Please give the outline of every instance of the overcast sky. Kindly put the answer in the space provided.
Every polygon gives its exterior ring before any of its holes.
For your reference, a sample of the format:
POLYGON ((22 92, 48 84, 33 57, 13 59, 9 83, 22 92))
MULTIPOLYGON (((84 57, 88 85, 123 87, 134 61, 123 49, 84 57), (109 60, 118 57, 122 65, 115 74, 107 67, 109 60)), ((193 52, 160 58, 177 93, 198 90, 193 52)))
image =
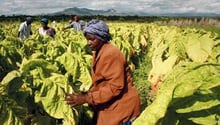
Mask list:
POLYGON ((85 8, 97 10, 101 10, 114 9, 119 12, 128 12, 133 11, 152 13, 182 13, 186 12, 209 13, 214 13, 219 14, 220 12, 220 0, 77 0, 79 1, 73 0, 0 0, 0 15, 23 14, 33 15, 40 14, 45 14, 65 10, 63 9, 74 7, 85 8))

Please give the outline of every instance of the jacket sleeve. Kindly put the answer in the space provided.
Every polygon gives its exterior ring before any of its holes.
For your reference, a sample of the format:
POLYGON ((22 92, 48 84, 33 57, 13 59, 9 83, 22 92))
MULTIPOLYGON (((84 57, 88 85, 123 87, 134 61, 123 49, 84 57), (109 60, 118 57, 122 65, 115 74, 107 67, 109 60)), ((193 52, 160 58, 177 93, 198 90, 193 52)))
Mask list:
POLYGON ((123 55, 119 53, 114 53, 110 54, 107 54, 109 55, 105 57, 101 60, 103 61, 101 67, 102 67, 100 72, 104 79, 100 84, 104 84, 96 91, 88 92, 87 95, 87 102, 92 105, 96 105, 105 103, 111 100, 115 97, 119 95, 122 91, 124 87, 124 66, 124 62, 123 55))

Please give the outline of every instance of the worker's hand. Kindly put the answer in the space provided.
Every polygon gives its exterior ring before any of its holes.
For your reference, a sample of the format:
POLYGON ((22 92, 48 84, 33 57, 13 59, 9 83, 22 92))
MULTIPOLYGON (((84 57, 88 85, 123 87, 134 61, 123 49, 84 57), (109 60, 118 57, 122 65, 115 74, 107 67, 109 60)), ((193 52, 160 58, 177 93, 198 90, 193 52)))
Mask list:
POLYGON ((66 94, 65 100, 69 106, 70 105, 72 107, 73 107, 83 104, 87 102, 86 99, 86 94, 81 94, 74 93, 70 94, 66 94))

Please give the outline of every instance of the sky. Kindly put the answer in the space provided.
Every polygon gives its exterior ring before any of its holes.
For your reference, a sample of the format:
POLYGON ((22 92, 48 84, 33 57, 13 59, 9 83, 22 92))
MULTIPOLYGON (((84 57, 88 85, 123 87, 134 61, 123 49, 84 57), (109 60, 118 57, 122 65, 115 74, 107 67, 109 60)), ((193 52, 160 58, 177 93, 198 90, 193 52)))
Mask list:
POLYGON ((114 9, 118 12, 137 12, 154 13, 158 14, 167 13, 187 13, 185 12, 194 13, 213 13, 220 14, 220 0, 103 0, 50 0, 0 0, 0 15, 7 15, 20 14, 29 15, 46 14, 61 11, 67 8, 71 8, 75 7, 92 9, 97 10, 101 10, 114 9))

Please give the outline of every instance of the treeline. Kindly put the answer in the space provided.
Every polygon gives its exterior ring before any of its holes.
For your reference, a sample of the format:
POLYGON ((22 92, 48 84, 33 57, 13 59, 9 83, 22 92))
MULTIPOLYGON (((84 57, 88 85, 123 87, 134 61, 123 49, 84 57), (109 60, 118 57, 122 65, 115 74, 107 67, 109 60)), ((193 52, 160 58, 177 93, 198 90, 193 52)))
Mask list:
MULTIPOLYGON (((107 21, 128 21, 134 22, 132 21, 139 22, 145 22, 149 23, 154 22, 163 25, 168 25, 187 26, 197 25, 210 26, 215 26, 220 27, 220 17, 172 17, 154 16, 137 16, 139 15, 133 16, 107 16, 97 15, 93 15, 91 16, 80 16, 81 19, 87 21, 88 21, 95 18, 96 19, 101 19, 107 21)), ((70 19, 71 19, 72 16, 70 15, 40 15, 38 16, 32 16, 34 21, 38 21, 39 20, 43 17, 46 17, 52 21, 54 20, 57 21, 66 21, 70 19)), ((0 21, 24 21, 27 16, 28 15, 17 15, 7 16, 4 15, 0 16, 0 21)))
MULTIPOLYGON (((145 21, 151 22, 155 21, 160 20, 163 18, 161 17, 153 16, 149 17, 139 16, 107 16, 97 15, 94 15, 90 16, 80 16, 81 19, 86 20, 90 20, 96 18, 94 19, 99 19, 113 21, 130 21, 147 22, 145 21)), ((34 20, 38 20, 42 18, 42 17, 46 17, 51 20, 55 20, 58 21, 63 20, 67 20, 71 19, 72 15, 45 15, 47 16, 43 15, 39 15, 41 16, 31 16, 34 20)), ((0 17, 0 21, 5 21, 22 20, 22 21, 29 15, 19 15, 7 16, 3 15, 1 16, 0 17)))

